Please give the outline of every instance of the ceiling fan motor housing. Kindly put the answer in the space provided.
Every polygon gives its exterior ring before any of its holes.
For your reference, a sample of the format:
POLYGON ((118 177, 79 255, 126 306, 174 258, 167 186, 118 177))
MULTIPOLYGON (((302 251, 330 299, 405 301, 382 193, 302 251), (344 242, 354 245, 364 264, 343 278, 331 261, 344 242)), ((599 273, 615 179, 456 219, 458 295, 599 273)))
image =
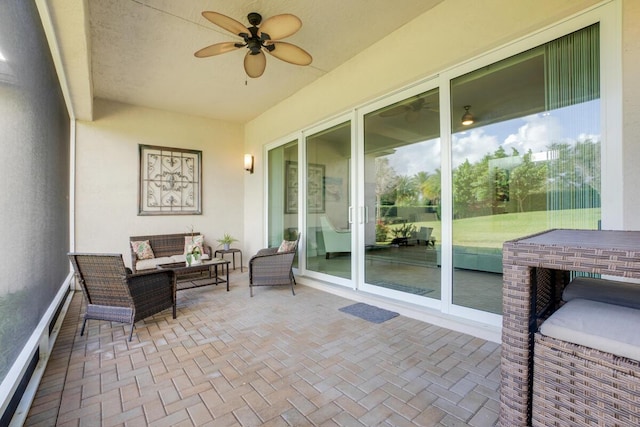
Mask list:
POLYGON ((261 24, 262 18, 260 14, 252 11, 247 17, 249 22, 252 26, 248 28, 250 35, 243 35, 244 40, 249 50, 251 55, 258 55, 263 47, 264 48, 272 52, 276 46, 270 45, 265 45, 264 41, 270 40, 270 36, 264 32, 258 37, 258 32, 259 30, 257 26, 261 24))
POLYGON ((248 21, 252 26, 259 26, 262 20, 262 16, 259 13, 253 12, 252 12, 247 15, 248 21))

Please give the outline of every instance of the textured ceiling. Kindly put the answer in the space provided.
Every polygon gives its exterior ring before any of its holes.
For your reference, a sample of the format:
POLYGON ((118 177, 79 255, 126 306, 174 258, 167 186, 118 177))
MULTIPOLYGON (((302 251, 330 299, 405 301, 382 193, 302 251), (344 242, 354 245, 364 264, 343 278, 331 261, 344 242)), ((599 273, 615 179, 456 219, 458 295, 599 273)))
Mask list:
MULTIPOLYGON (((216 0, 194 1, 158 0, 89 0, 88 4, 90 71, 93 87, 92 96, 142 106, 242 123, 249 121, 267 109, 334 69, 374 43, 436 5, 442 0, 274 0, 216 0), (284 40, 302 47, 313 56, 313 63, 307 67, 288 64, 267 54, 267 67, 262 77, 255 79, 247 78, 243 68, 244 49, 205 59, 194 58, 194 52, 213 43, 242 40, 207 21, 200 13, 205 10, 215 11, 233 18, 248 26, 246 15, 250 12, 259 12, 265 19, 276 14, 293 13, 304 22, 300 31, 284 40)), ((73 46, 63 44, 59 47, 64 57, 73 46)), ((65 25, 63 20, 56 25, 65 25)))

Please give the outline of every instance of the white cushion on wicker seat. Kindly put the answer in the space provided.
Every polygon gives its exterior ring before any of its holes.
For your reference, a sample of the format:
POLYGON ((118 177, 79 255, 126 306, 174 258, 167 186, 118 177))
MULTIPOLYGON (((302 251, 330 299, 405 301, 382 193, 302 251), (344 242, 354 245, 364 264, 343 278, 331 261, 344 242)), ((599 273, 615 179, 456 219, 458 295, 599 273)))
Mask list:
POLYGON ((136 262, 136 271, 139 271, 151 269, 155 269, 157 265, 161 264, 165 264, 174 262, 171 257, 161 257, 157 258, 141 260, 136 262))
POLYGON ((565 289, 562 296, 564 301, 569 301, 573 299, 586 299, 640 309, 640 286, 639 284, 587 277, 575 277, 565 289))
POLYGON ((539 331, 543 334, 561 340, 640 361, 640 310, 601 302, 582 299, 572 299, 554 313, 541 326, 539 331))

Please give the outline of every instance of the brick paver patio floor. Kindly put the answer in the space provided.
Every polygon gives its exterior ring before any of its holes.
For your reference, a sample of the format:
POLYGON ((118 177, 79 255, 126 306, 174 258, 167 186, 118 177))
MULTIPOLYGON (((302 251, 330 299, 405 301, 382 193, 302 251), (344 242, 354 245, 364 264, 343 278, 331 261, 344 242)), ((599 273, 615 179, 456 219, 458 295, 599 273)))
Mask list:
POLYGON ((81 293, 76 292, 25 426, 259 426, 494 426, 498 417, 499 361, 500 345, 401 316, 377 325, 337 310, 353 301, 298 284, 294 297, 288 287, 256 288, 253 299, 249 297, 247 273, 232 272, 230 293, 223 285, 179 291, 177 320, 172 319, 170 310, 137 323, 132 342, 127 341, 129 326, 101 321, 89 321, 84 337, 79 335, 83 305, 81 293))

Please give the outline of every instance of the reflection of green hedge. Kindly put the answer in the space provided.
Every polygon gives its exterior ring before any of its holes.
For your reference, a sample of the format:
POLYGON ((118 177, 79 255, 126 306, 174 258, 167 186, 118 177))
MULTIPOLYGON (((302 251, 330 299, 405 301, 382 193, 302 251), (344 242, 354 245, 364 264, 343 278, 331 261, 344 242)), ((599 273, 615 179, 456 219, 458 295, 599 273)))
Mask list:
POLYGON ((4 379, 9 370, 22 349, 23 345, 16 345, 16 341, 23 337, 26 329, 33 329, 28 320, 34 315, 35 311, 33 304, 29 301, 30 297, 28 290, 22 290, 11 294, 0 295, 0 382, 4 379))

